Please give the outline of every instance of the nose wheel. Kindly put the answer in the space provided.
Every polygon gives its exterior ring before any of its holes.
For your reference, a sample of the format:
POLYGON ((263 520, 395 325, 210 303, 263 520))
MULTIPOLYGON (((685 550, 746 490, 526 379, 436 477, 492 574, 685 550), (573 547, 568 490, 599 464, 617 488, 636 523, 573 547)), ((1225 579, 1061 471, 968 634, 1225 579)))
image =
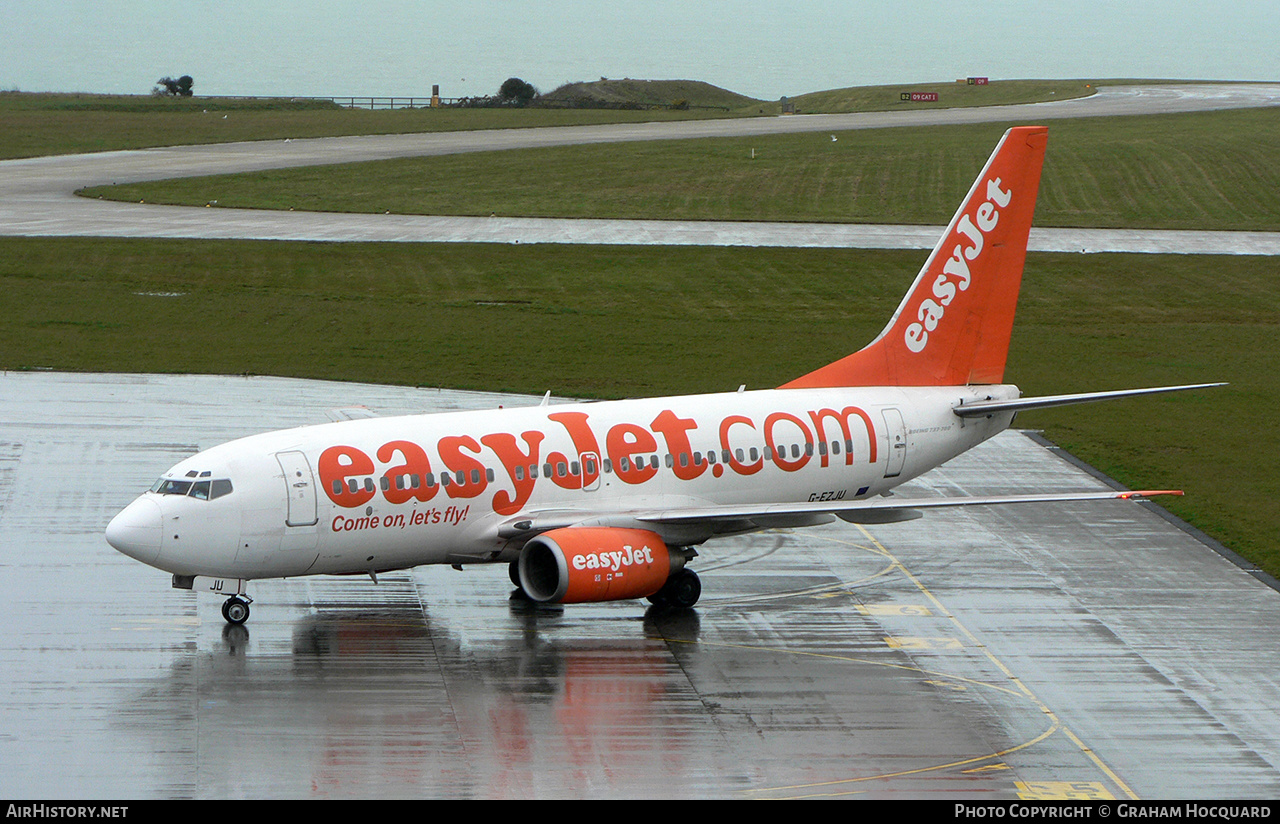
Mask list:
POLYGON ((249 601, 241 598, 233 596, 225 601, 222 606, 222 613, 224 618, 228 623, 238 626, 243 624, 248 620, 250 613, 249 601))

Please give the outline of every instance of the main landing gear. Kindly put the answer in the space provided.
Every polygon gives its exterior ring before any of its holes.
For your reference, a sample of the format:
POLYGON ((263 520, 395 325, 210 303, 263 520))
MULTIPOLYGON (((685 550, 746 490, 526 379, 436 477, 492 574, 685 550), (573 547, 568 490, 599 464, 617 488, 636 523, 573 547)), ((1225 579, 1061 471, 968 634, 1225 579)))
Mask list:
POLYGON ((662 588, 655 594, 648 596, 648 600, 656 606, 680 609, 687 609, 693 607, 697 602, 700 596, 701 588, 700 580, 696 573, 686 568, 682 568, 666 582, 662 588))
POLYGON ((236 626, 242 625, 248 620, 250 613, 250 603, 252 599, 248 599, 247 596, 232 596, 225 601, 222 606, 222 615, 227 622, 236 626))

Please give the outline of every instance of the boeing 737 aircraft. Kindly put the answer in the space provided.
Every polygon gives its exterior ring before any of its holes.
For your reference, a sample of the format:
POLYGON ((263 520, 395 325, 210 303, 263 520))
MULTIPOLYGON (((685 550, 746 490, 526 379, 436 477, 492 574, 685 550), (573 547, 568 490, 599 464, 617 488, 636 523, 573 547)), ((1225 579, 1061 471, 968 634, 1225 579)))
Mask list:
POLYGON ((1171 387, 1022 399, 1017 387, 1002 382, 1047 138, 1045 127, 1017 127, 1005 134, 887 326, 869 346, 775 389, 718 394, 383 418, 360 418, 251 436, 210 449, 177 464, 109 523, 106 540, 121 553, 173 574, 173 586, 222 594, 225 620, 240 625, 250 615, 246 584, 256 579, 323 574, 370 574, 428 564, 509 563, 513 581, 533 601, 562 603, 642 598, 681 609, 695 605, 702 585, 688 565, 705 540, 757 530, 834 522, 885 523, 910 519, 939 506, 1147 496, 1146 492, 904 500, 885 493, 1005 430, 1018 410, 1196 387, 1171 387))

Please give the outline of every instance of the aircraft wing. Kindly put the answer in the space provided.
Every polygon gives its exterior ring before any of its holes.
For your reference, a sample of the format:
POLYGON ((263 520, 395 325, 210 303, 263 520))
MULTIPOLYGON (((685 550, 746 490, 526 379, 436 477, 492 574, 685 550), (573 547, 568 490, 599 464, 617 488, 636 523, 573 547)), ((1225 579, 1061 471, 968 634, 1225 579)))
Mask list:
POLYGON ((881 523, 920 517, 926 509, 950 507, 1107 500, 1133 500, 1159 495, 1183 495, 1182 490, 1125 490, 1104 492, 1032 494, 1004 496, 915 498, 891 496, 851 502, 809 502, 746 507, 719 506, 648 513, 637 516, 637 520, 658 523, 682 523, 720 520, 761 519, 821 514, 831 514, 853 523, 881 523))
POLYGON ((689 506, 608 513, 573 511, 544 511, 517 518, 500 528, 498 535, 505 538, 528 537, 554 529, 586 525, 646 525, 660 532, 661 528, 704 527, 717 534, 748 531, 764 528, 811 525, 834 520, 833 516, 851 523, 891 523, 923 517, 924 510, 953 507, 1110 500, 1138 500, 1160 495, 1183 496, 1182 490, 1124 490, 1097 492, 1033 494, 974 497, 935 497, 929 498, 889 496, 857 501, 822 501, 779 504, 689 506))

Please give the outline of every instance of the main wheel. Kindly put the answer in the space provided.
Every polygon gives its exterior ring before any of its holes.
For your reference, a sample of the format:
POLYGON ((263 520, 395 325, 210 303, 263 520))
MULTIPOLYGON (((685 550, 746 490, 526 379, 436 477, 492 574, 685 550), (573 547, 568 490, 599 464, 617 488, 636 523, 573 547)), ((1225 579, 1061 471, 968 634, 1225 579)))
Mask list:
POLYGON ((225 619, 230 623, 234 625, 242 625, 248 620, 250 613, 249 604, 238 598, 233 597, 224 602, 222 609, 222 613, 225 619))
POLYGON ((667 586, 670 587, 667 598, 670 605, 679 608, 692 608, 700 598, 701 586, 699 577, 692 570, 682 569, 667 586))
POLYGON ((659 591, 647 599, 655 605, 682 609, 692 608, 700 598, 701 588, 700 579, 692 570, 682 569, 669 579, 659 591))

